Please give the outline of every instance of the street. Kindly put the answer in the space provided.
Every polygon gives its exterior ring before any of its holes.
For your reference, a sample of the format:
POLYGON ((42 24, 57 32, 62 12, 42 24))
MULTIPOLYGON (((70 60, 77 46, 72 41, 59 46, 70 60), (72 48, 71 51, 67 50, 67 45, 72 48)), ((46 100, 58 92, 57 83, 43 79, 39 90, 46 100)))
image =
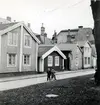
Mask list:
MULTIPOLYGON (((39 75, 27 76, 18 77, 4 78, 0 78, 0 91, 2 91, 12 89, 23 87, 37 84, 42 83, 48 82, 47 81, 47 79, 46 74, 37 74, 39 75)), ((93 69, 83 69, 85 70, 75 71, 71 71, 57 72, 56 75, 57 80, 58 80, 74 77, 81 76, 91 74, 92 74, 96 71, 93 69)))
POLYGON ((97 89, 94 82, 93 77, 93 75, 88 75, 79 77, 71 78, 60 80, 47 82, 40 84, 29 86, 22 88, 15 89, 7 91, 4 91, 0 92, 0 105, 100 105, 100 88, 97 89))

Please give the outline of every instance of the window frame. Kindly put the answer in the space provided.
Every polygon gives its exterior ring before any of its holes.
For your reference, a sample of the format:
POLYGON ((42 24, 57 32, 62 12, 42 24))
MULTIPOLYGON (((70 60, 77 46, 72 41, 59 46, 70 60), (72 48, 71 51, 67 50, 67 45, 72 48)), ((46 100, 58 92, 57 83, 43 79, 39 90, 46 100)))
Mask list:
POLYGON ((32 44, 31 38, 29 34, 24 34, 24 47, 27 48, 31 48, 31 44, 32 44), (25 45, 26 37, 27 36, 28 36, 30 41, 30 45, 29 46, 25 45))
POLYGON ((29 54, 23 54, 23 65, 26 66, 31 66, 31 55, 29 54), (29 64, 25 64, 24 62, 24 58, 25 56, 29 56, 29 64))
POLYGON ((59 56, 55 56, 55 66, 59 66, 59 56), (57 61, 57 62, 56 63, 56 61, 57 61))
POLYGON ((18 44, 18 33, 12 32, 8 32, 7 35, 8 33, 7 37, 8 35, 8 40, 7 43, 8 41, 8 46, 17 46, 18 44), (10 34, 12 38, 12 39, 11 39, 13 43, 13 44, 10 44, 10 34), (14 44, 14 38, 14 34, 16 37, 16 44, 14 44), (13 37, 12 37, 12 36, 13 36, 13 37))
POLYGON ((53 56, 48 56, 48 66, 51 67, 53 66, 53 56), (52 61, 49 61, 50 60, 52 61), (51 63, 50 64, 50 62, 51 62, 51 63))
POLYGON ((7 67, 16 67, 17 65, 17 54, 13 53, 9 53, 7 55, 7 67), (15 55, 15 65, 10 65, 9 62, 9 56, 10 54, 13 55, 15 55))
POLYGON ((86 66, 88 64, 87 57, 84 57, 84 62, 86 66))

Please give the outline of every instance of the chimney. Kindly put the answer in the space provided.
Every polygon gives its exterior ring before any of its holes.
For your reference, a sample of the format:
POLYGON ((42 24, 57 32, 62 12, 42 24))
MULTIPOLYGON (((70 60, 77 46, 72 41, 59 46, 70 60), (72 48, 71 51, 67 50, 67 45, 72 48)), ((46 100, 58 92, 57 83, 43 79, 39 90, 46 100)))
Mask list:
POLYGON ((6 19, 11 22, 11 17, 7 16, 6 19))
POLYGON ((42 24, 41 31, 41 35, 44 35, 45 31, 45 27, 43 27, 43 22, 42 24))
POLYGON ((69 35, 67 35, 67 42, 70 43, 71 43, 71 36, 69 35))
POLYGON ((54 32, 52 39, 53 43, 53 44, 57 43, 57 33, 55 29, 54 32))
POLYGON ((29 29, 31 26, 31 24, 29 22, 28 25, 29 29))
POLYGON ((84 27, 82 26, 78 26, 79 29, 82 29, 84 27))
POLYGON ((44 33, 44 36, 47 37, 47 33, 44 33))
POLYGON ((13 21, 16 22, 16 20, 13 21))
POLYGON ((70 35, 70 29, 68 29, 68 35, 70 35))

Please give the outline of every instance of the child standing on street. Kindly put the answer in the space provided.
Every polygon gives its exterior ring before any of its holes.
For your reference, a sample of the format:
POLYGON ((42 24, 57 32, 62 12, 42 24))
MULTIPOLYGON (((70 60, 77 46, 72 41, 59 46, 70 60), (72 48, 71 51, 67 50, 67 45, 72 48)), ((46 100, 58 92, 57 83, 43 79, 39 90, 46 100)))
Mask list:
POLYGON ((50 80, 51 72, 50 68, 48 68, 47 73, 47 81, 50 80))
POLYGON ((51 69, 51 78, 55 80, 56 80, 56 77, 55 72, 57 72, 53 69, 51 69))

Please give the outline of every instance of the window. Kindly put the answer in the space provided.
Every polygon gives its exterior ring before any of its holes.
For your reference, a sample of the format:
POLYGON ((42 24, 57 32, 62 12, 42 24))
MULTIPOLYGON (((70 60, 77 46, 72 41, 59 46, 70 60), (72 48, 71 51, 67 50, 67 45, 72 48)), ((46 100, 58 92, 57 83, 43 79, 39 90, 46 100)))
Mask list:
POLYGON ((76 52, 79 53, 79 50, 77 46, 76 52))
POLYGON ((24 65, 30 65, 30 55, 24 55, 24 65))
POLYGON ((90 64, 90 57, 88 57, 88 64, 90 64))
POLYGON ((85 52, 87 52, 87 47, 85 47, 85 52))
POLYGON ((59 56, 55 56, 55 66, 59 66, 59 56))
POLYGON ((16 46, 17 44, 18 33, 14 33, 10 32, 8 34, 8 45, 11 45, 16 46))
POLYGON ((71 35, 71 38, 74 39, 75 39, 75 35, 71 35))
POLYGON ((16 60, 17 62, 16 58, 16 54, 8 54, 7 57, 7 66, 10 67, 8 66, 13 67, 17 66, 16 65, 16 60))
POLYGON ((85 57, 85 64, 87 64, 87 57, 85 57))
POLYGON ((78 66, 79 64, 79 58, 77 56, 76 59, 75 65, 78 66))
POLYGON ((29 35, 25 35, 25 41, 24 45, 27 47, 30 47, 31 45, 31 37, 29 35))
POLYGON ((48 56, 48 66, 53 66, 53 57, 52 56, 48 56))

